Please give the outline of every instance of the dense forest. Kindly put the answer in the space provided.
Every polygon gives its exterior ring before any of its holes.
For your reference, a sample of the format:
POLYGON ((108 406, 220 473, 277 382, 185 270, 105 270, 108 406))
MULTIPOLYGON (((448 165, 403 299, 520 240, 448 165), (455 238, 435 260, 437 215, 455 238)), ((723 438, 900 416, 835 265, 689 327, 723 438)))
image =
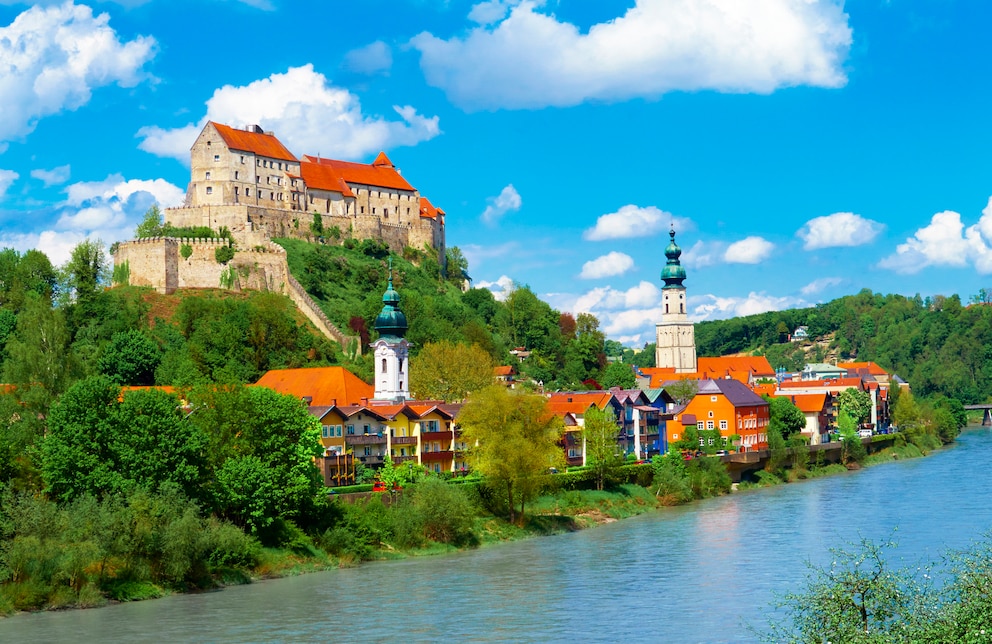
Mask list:
POLYGON ((992 395, 992 308, 982 294, 977 295, 965 306, 958 295, 926 297, 877 294, 867 290, 810 308, 779 311, 726 320, 703 322, 696 325, 696 338, 699 355, 720 355, 743 352, 766 355, 773 366, 797 371, 806 363, 834 356, 841 360, 873 361, 910 382, 917 394, 926 397, 938 394, 959 399, 966 404, 987 401, 992 395), (809 342, 789 342, 789 335, 800 326, 808 327, 809 342))

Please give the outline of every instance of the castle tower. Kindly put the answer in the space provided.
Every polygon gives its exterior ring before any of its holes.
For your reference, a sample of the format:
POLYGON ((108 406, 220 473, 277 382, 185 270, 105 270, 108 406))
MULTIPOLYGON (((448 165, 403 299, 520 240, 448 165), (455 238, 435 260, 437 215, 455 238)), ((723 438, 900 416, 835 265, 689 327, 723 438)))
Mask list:
POLYGON ((410 343, 403 337, 408 328, 406 317, 399 308, 399 293, 393 289, 391 263, 390 259, 390 275, 387 289, 383 295, 382 300, 384 305, 374 324, 380 336, 377 340, 370 345, 374 351, 375 378, 374 383, 374 401, 391 401, 410 399, 408 353, 410 343))
POLYGON ((667 261, 661 275, 664 282, 662 304, 663 309, 662 320, 656 327, 656 366, 662 368, 674 368, 677 373, 691 373, 697 371, 697 364, 693 322, 688 320, 686 310, 686 290, 683 283, 687 275, 679 260, 682 251, 675 242, 674 226, 670 231, 670 243, 665 250, 667 261))

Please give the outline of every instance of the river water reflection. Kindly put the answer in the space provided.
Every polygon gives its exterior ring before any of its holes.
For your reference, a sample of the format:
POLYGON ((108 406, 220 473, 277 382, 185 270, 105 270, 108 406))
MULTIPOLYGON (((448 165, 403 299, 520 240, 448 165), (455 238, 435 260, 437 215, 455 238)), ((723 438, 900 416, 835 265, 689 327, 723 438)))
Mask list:
POLYGON ((877 466, 865 471, 721 498, 618 522, 601 528, 452 555, 374 564, 227 589, 194 596, 180 596, 94 610, 24 615, 0 621, 0 642, 53 641, 390 641, 565 641, 737 642, 754 640, 741 623, 763 624, 776 594, 801 587, 806 561, 827 562, 829 547, 857 540, 893 537, 900 544, 895 555, 904 564, 937 560, 946 549, 967 547, 992 527, 992 500, 988 493, 992 434, 987 429, 965 432, 958 445, 927 458, 877 466))

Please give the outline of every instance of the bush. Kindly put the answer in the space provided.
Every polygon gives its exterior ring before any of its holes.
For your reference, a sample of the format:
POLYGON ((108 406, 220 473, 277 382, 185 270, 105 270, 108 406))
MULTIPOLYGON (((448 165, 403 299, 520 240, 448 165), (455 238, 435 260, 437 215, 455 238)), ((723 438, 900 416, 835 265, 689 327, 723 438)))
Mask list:
POLYGON ((247 535, 237 527, 211 518, 203 538, 206 552, 206 560, 211 569, 222 568, 254 568, 261 560, 261 545, 257 540, 247 535))
POLYGON ((719 460, 714 458, 695 458, 689 462, 686 468, 690 486, 696 498, 705 498, 730 493, 732 482, 727 470, 719 460))
POLYGON ((677 452, 664 457, 655 457, 651 467, 654 471, 652 486, 659 501, 662 505, 671 506, 685 503, 693 499, 693 492, 688 480, 684 463, 677 452))
POLYGON ((215 248, 215 260, 219 263, 226 264, 234 258, 235 252, 234 248, 228 245, 215 248))
MULTIPOLYGON (((405 493, 399 509, 411 508, 414 516, 413 527, 419 527, 421 537, 440 543, 461 545, 472 541, 472 527, 474 511, 463 487, 452 486, 438 479, 428 478, 413 486, 405 493)), ((404 527, 411 528, 409 523, 404 527)))

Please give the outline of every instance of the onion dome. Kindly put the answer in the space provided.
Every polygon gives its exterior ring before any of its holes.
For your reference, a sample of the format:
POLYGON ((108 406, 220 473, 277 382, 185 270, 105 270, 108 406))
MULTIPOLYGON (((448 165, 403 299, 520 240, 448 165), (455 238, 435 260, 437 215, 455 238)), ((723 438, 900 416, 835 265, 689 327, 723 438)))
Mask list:
POLYGON ((687 276, 684 268, 680 263, 679 259, 682 252, 679 246, 675 242, 675 232, 673 227, 670 231, 671 241, 664 251, 667 258, 667 262, 661 273, 661 277, 665 284, 663 288, 684 288, 683 282, 687 276))
POLYGON ((390 276, 387 288, 382 297, 383 307, 373 325, 381 337, 402 338, 409 327, 405 316, 399 308, 400 296, 393 286, 390 266, 390 276))

